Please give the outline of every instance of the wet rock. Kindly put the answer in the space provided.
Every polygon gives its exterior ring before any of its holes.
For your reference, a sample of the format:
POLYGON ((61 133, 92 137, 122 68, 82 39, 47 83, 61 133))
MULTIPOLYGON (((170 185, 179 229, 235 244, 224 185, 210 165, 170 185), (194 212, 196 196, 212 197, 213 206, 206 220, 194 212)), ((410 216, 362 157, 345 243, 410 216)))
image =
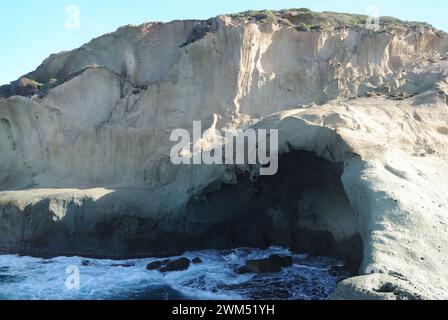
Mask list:
POLYGON ((81 265, 82 266, 92 266, 93 264, 91 261, 87 260, 82 260, 81 265))
POLYGON ((237 268, 235 271, 235 273, 240 274, 245 274, 250 273, 250 271, 247 267, 246 269, 246 266, 244 266, 237 268))
POLYGON ((272 255, 268 258, 277 264, 281 267, 288 267, 292 266, 293 262, 293 260, 291 256, 282 255, 276 254, 272 255))
POLYGON ((281 266, 274 261, 268 258, 269 259, 250 260, 246 261, 246 268, 249 272, 254 273, 273 273, 280 272, 281 270, 281 266))
POLYGON ((198 257, 197 257, 193 259, 192 262, 194 264, 201 264, 202 262, 202 260, 198 257))
POLYGON ((165 260, 155 261, 148 264, 146 268, 148 270, 157 270, 162 267, 169 263, 171 261, 167 259, 165 260))
POLYGON ((168 272, 179 271, 183 271, 188 269, 190 265, 190 260, 186 258, 183 258, 185 257, 170 261, 164 266, 158 269, 161 272, 168 272))
POLYGON ((340 275, 340 274, 344 272, 344 267, 340 266, 332 266, 329 270, 329 274, 336 277, 340 275))
POLYGON ((337 278, 337 282, 339 282, 351 277, 351 273, 347 270, 345 266, 332 266, 329 270, 329 274, 334 277, 337 278))
POLYGON ((161 272, 183 271, 188 269, 190 265, 190 260, 184 257, 178 259, 172 260, 166 259, 168 260, 155 261, 148 264, 146 268, 148 270, 157 270, 161 272))
POLYGON ((269 258, 265 259, 247 260, 245 266, 237 269, 235 272, 239 274, 250 273, 269 273, 280 272, 283 267, 287 267, 292 266, 293 262, 292 257, 290 256, 276 254, 272 254, 269 258))
POLYGON ((110 266, 115 267, 122 267, 127 268, 135 266, 135 264, 133 263, 125 263, 123 264, 113 264, 110 266))

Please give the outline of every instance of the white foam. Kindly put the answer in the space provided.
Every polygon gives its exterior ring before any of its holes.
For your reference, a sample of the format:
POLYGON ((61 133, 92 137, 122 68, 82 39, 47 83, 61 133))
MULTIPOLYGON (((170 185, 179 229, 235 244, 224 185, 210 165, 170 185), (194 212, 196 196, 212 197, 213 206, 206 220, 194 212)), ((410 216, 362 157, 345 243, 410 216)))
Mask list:
POLYGON ((93 266, 82 266, 83 257, 60 257, 47 260, 43 259, 8 255, 0 256, 0 299, 93 299, 121 299, 141 294, 151 297, 151 289, 164 287, 173 289, 189 299, 240 299, 259 298, 274 299, 278 298, 299 299, 326 298, 334 288, 336 280, 327 273, 330 266, 339 264, 339 262, 324 258, 309 258, 305 255, 296 255, 281 247, 272 247, 267 250, 241 248, 233 250, 188 252, 184 255, 190 259, 200 257, 203 263, 196 265, 192 264, 188 270, 163 274, 157 271, 146 271, 146 265, 158 259, 141 259, 120 261, 89 259, 93 266), (265 258, 274 253, 293 255, 294 265, 278 274, 259 275, 251 274, 240 275, 234 272, 238 267, 243 266, 246 260, 265 258), (70 266, 78 266, 80 273, 80 290, 70 290, 65 287, 67 277, 66 268, 70 266), (119 264, 132 264, 132 267, 123 267, 111 266, 119 264), (314 288, 318 294, 311 294, 314 288))

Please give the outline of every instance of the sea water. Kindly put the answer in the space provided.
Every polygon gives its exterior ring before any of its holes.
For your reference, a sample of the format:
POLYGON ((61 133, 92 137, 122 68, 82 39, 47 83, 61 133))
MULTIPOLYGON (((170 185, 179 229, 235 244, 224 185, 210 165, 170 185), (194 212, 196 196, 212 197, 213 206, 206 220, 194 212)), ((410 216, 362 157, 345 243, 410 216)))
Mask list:
POLYGON ((320 300, 327 299, 333 291, 338 279, 330 274, 330 267, 341 266, 340 262, 327 257, 309 257, 304 254, 293 254, 287 249, 279 247, 271 247, 266 250, 246 248, 220 251, 211 250, 188 252, 183 255, 191 260, 197 256, 202 260, 202 264, 192 264, 187 271, 164 273, 146 270, 147 264, 158 259, 153 258, 125 260, 88 259, 80 257, 60 257, 46 259, 8 255, 0 255, 0 299, 82 300, 182 300, 211 299, 224 300, 255 299, 274 300, 278 299, 299 300, 320 300), (267 258, 272 254, 284 254, 293 256, 293 266, 282 269, 280 273, 264 274, 239 274, 235 271, 245 264, 245 260, 267 258), (67 280, 73 270, 79 270, 79 287, 67 286, 67 280))

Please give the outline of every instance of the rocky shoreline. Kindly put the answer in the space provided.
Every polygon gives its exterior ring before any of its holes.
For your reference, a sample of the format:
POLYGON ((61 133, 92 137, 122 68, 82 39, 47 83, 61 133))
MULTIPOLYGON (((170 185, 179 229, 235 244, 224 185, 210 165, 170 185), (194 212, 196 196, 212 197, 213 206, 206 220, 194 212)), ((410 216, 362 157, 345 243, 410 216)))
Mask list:
POLYGON ((340 262, 324 257, 312 257, 294 254, 282 247, 271 247, 265 250, 250 248, 243 248, 221 251, 201 251, 187 252, 181 256, 171 257, 162 260, 174 261, 184 258, 192 262, 187 270, 164 272, 146 269, 148 265, 162 261, 155 258, 124 260, 108 260, 79 257, 56 257, 48 259, 0 255, 0 299, 15 300, 19 299, 94 300, 183 300, 187 299, 228 300, 254 299, 259 300, 277 300, 281 299, 296 300, 327 300, 334 290, 337 282, 346 277, 339 272, 335 274, 332 270, 344 267, 340 262), (250 273, 240 274, 236 271, 248 261, 255 261, 265 259, 273 255, 290 256, 293 260, 293 264, 276 273, 250 273), (67 277, 65 271, 68 267, 72 270, 77 266, 81 275, 80 290, 67 290, 58 284, 63 283, 67 277), (199 257, 203 263, 193 263, 199 257))
POLYGON ((93 40, 78 49, 49 56, 36 70, 0 90, 0 253, 42 256, 74 255, 114 258, 180 255, 184 250, 226 249, 244 246, 266 248, 273 244, 316 255, 325 255, 343 259, 358 276, 339 282, 334 299, 441 299, 447 297, 448 208, 448 128, 447 110, 448 84, 448 34, 426 24, 406 23, 387 18, 377 31, 365 28, 360 22, 363 18, 289 10, 281 12, 221 16, 205 21, 195 20, 127 26, 93 40), (202 121, 203 127, 232 132, 244 128, 278 129, 279 137, 279 173, 271 177, 259 176, 259 167, 248 165, 174 165, 170 160, 170 132, 176 128, 191 130, 193 121, 202 121))

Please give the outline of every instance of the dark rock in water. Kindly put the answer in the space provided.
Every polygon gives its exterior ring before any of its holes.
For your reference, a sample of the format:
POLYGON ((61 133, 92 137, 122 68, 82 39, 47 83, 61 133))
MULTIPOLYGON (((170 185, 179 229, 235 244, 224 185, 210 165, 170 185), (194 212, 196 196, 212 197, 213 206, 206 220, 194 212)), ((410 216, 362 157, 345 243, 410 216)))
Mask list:
POLYGON ((339 282, 346 279, 351 277, 352 276, 350 272, 348 272, 345 266, 332 266, 329 270, 329 274, 332 276, 337 278, 337 282, 339 282))
POLYGON ((246 274, 251 272, 245 267, 247 266, 243 266, 235 270, 235 273, 240 274, 246 274))
POLYGON ((149 270, 157 270, 161 265, 161 261, 154 261, 156 262, 152 262, 147 265, 146 269, 149 270))
POLYGON ((123 264, 113 264, 110 266, 115 267, 122 267, 126 268, 135 266, 135 264, 131 263, 125 263, 123 264))
POLYGON ((114 300, 128 300, 155 301, 178 300, 186 300, 189 298, 182 293, 183 292, 178 291, 167 285, 163 285, 159 286, 150 285, 149 287, 142 290, 138 290, 133 292, 128 292, 124 295, 119 295, 114 298, 114 300))
POLYGON ((341 266, 332 266, 329 270, 329 274, 332 276, 337 276, 341 274, 343 271, 344 273, 344 268, 341 266))
POLYGON ((7 266, 0 266, 0 273, 4 272, 8 272, 10 268, 7 266))
POLYGON ((184 257, 174 260, 168 260, 170 259, 165 260, 155 261, 147 265, 147 270, 157 270, 161 272, 181 271, 186 270, 189 268, 190 264, 190 260, 184 257))
POLYGON ((81 265, 84 266, 92 266, 93 264, 91 261, 87 260, 82 260, 81 265))
POLYGON ((268 258, 277 264, 281 267, 288 267, 292 266, 293 262, 293 260, 291 256, 282 255, 276 254, 272 255, 268 258))
POLYGON ((201 264, 202 262, 202 260, 198 257, 197 257, 193 259, 192 262, 194 264, 201 264))
POLYGON ((246 261, 246 269, 253 273, 273 273, 280 272, 281 270, 281 266, 274 261, 268 258, 269 259, 251 260, 246 261))
POLYGON ((160 272, 164 272, 181 271, 186 270, 189 268, 190 264, 190 260, 188 259, 183 257, 178 259, 169 261, 166 265, 163 266, 158 269, 160 272))
POLYGON ((246 261, 246 265, 236 270, 236 273, 240 274, 249 273, 269 273, 280 272, 283 267, 288 267, 292 266, 293 262, 292 257, 284 255, 275 254, 266 259, 252 260, 246 261))
POLYGON ((165 260, 155 261, 148 264, 146 268, 148 270, 157 270, 162 267, 168 264, 171 261, 168 259, 165 260))

